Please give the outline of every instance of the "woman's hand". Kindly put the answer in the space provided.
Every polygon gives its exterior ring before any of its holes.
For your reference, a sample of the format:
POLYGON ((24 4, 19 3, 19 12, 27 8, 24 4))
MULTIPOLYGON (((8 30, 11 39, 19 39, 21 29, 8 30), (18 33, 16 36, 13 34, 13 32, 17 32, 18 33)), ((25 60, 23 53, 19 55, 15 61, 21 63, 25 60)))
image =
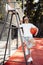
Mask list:
POLYGON ((37 27, 37 31, 34 36, 36 36, 38 33, 39 29, 37 27))

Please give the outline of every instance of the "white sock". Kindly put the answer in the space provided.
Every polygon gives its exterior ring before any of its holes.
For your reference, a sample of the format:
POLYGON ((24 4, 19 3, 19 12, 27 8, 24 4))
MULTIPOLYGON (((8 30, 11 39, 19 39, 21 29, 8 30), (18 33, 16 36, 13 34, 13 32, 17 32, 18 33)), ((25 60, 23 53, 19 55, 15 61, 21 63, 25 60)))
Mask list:
POLYGON ((30 49, 29 51, 26 47, 25 53, 26 55, 30 54, 30 49))

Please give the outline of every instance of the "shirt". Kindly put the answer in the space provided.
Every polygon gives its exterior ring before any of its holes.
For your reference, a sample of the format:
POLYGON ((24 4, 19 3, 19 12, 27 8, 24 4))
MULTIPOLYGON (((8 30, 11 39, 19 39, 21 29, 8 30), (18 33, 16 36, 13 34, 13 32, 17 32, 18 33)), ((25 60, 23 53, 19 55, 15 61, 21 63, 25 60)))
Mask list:
POLYGON ((30 23, 23 23, 25 24, 21 24, 20 27, 22 27, 24 32, 23 36, 26 37, 31 37, 29 38, 33 37, 33 36, 30 31, 30 30, 33 26, 33 28, 38 28, 36 26, 30 23))

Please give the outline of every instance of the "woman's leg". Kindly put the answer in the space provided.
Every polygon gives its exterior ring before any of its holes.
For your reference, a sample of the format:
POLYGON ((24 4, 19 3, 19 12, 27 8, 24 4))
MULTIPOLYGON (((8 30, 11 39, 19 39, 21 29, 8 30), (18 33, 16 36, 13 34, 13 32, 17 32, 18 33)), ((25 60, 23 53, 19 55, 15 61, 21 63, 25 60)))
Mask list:
POLYGON ((30 51, 30 56, 28 60, 28 62, 31 61, 29 62, 33 61, 31 53, 32 51, 31 49, 34 45, 35 47, 35 42, 34 38, 30 38, 29 40, 30 42, 30 46, 29 44, 28 48, 30 51))
POLYGON ((33 46, 33 41, 35 40, 30 38, 27 44, 28 51, 30 52, 29 55, 31 57, 28 58, 28 62, 32 62, 33 60, 31 54, 31 49, 33 46))

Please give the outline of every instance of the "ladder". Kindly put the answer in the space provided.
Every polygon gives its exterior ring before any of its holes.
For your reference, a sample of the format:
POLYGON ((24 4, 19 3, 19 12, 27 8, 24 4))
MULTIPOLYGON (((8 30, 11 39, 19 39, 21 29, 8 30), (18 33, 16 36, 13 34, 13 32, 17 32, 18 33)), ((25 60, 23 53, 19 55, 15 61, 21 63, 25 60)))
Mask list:
MULTIPOLYGON (((8 15, 10 11, 12 13, 11 16, 9 27, 8 30, 9 28, 8 33, 8 35, 6 44, 4 56, 2 65, 4 65, 4 63, 6 60, 5 61, 6 56, 7 46, 8 48, 8 43, 10 32, 10 30, 13 28, 11 27, 13 15, 17 16, 16 17, 18 28, 21 40, 22 44, 22 47, 24 55, 26 65, 27 65, 27 62, 25 52, 23 43, 21 34, 19 24, 18 19, 18 17, 20 22, 20 18, 18 12, 15 11, 17 10, 9 10, 7 16, 8 19, 8 15)), ((3 29, 4 31, 5 23, 4 25, 3 29)), ((3 31, 2 30, 2 32, 3 32, 3 31)))
MULTIPOLYGON (((0 38, 1 40, 2 34, 3 32, 8 18, 9 13, 11 12, 12 13, 11 16, 10 23, 8 29, 9 29, 8 32, 7 40, 5 50, 3 61, 3 63, 2 61, 0 65, 4 65, 5 61, 8 61, 4 59, 7 57, 6 56, 6 54, 8 43, 9 38, 10 34, 10 30, 14 27, 11 27, 13 15, 15 15, 17 23, 20 36, 22 44, 22 47, 24 55, 26 65, 28 65, 25 53, 24 47, 22 39, 21 33, 18 20, 18 18, 20 22, 20 18, 18 12, 17 13, 16 9, 12 9, 14 10, 8 10, 6 19, 5 20, 2 31, 1 30, 0 38)), ((11 3, 15 3, 17 2, 13 2, 11 3)), ((17 9, 19 9, 18 7, 17 9)), ((17 43, 17 45, 18 45, 18 44, 17 43)))

